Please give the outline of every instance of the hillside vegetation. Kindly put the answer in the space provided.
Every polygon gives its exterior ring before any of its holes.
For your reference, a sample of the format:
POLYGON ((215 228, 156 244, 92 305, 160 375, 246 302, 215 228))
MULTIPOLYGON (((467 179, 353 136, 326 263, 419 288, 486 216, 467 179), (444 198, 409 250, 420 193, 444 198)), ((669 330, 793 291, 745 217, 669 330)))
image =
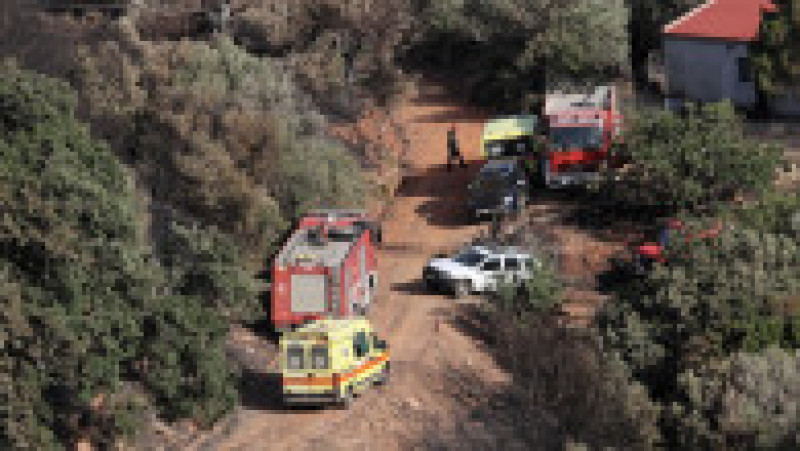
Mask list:
MULTIPOLYGON (((230 326, 268 319, 257 279, 295 220, 313 207, 362 207, 377 193, 366 177, 377 161, 329 136, 331 123, 353 121, 368 109, 390 107, 411 72, 444 74, 469 101, 512 112, 535 107, 545 86, 554 80, 606 81, 629 73, 630 54, 652 45, 636 43, 691 0, 659 3, 588 0, 444 0, 268 0, 247 2, 226 33, 211 35, 197 27, 197 1, 147 2, 136 14, 114 21, 96 15, 81 19, 24 12, 22 0, 0 1, 0 304, 0 373, 4 408, 0 426, 0 449, 63 449, 82 437, 104 448, 136 431, 143 412, 151 411, 170 421, 186 417, 208 427, 237 404, 238 375, 223 348, 230 326)), ((736 225, 715 245, 669 248, 675 263, 615 292, 597 327, 582 335, 560 330, 549 315, 562 289, 554 271, 543 272, 527 289, 503 294, 494 317, 502 363, 518 382, 521 418, 528 422, 524 440, 549 449, 571 442, 639 449, 662 445, 678 449, 792 445, 800 419, 787 402, 798 398, 798 239, 796 223, 785 218, 797 208, 797 196, 768 190, 778 164, 777 149, 746 140, 731 108, 719 104, 681 116, 663 112, 634 119, 627 151, 639 161, 627 181, 641 197, 613 196, 603 199, 634 210, 665 204, 667 211, 703 214, 710 205, 736 225), (741 191, 760 200, 735 209, 727 202, 741 191)))

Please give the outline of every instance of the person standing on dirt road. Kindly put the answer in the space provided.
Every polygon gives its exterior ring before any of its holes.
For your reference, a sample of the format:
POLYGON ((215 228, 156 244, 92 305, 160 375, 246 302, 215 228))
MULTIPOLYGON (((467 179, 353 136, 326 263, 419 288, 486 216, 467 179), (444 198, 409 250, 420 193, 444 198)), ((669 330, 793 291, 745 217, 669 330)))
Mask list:
POLYGON ((456 128, 453 123, 448 131, 447 140, 447 170, 450 171, 453 161, 457 159, 459 162, 460 167, 465 168, 466 166, 464 159, 460 152, 457 141, 456 134, 456 128))

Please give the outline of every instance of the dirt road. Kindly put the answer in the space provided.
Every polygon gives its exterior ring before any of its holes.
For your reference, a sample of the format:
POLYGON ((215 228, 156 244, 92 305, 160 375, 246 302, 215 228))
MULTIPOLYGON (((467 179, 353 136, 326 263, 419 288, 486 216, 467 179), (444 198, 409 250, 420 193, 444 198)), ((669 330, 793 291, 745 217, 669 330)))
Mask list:
MULTIPOLYGON (((508 378, 495 365, 490 356, 476 345, 471 338, 457 331, 444 320, 453 301, 447 297, 424 294, 419 279, 422 267, 434 248, 456 245, 470 238, 483 226, 464 226, 460 206, 467 181, 477 168, 477 164, 448 173, 443 165, 446 131, 451 122, 457 124, 460 143, 466 158, 475 161, 479 156, 479 138, 484 116, 444 102, 444 94, 433 86, 420 89, 398 108, 395 119, 405 124, 410 142, 409 173, 401 186, 384 222, 384 247, 379 254, 380 296, 370 315, 377 329, 386 337, 391 347, 393 373, 391 383, 360 398, 349 411, 325 410, 281 410, 274 396, 264 396, 262 405, 247 405, 189 447, 195 449, 287 450, 308 449, 378 449, 387 450, 423 446, 425 432, 435 420, 440 433, 446 434, 462 416, 463 405, 453 400, 448 381, 448 367, 480 368, 479 374, 486 384, 505 384, 508 378)), ((275 378, 264 374, 262 390, 275 390, 275 378)))
MULTIPOLYGON (((379 254, 380 295, 370 314, 372 322, 390 344, 393 370, 391 384, 369 392, 357 400, 350 410, 284 410, 279 406, 279 380, 264 361, 260 372, 257 358, 244 397, 244 405, 210 431, 196 435, 191 444, 183 443, 178 448, 217 450, 379 449, 383 450, 458 446, 465 449, 525 449, 522 443, 514 443, 514 433, 504 431, 503 415, 514 416, 513 410, 490 412, 491 421, 475 417, 469 406, 473 403, 494 404, 491 393, 502 393, 510 378, 496 364, 481 342, 449 319, 455 303, 450 297, 426 294, 419 279, 424 262, 438 249, 457 246, 488 227, 484 225, 466 225, 462 208, 466 183, 479 167, 479 139, 485 115, 449 102, 440 88, 424 84, 396 108, 395 119, 405 126, 409 143, 407 159, 411 164, 384 219, 384 244, 379 254), (448 172, 444 165, 446 129, 455 122, 459 141, 470 167, 448 172)), ((580 246, 586 241, 573 229, 559 225, 556 235, 562 236, 564 248, 580 246)), ((539 200, 528 211, 534 215, 536 210, 565 210, 568 201, 539 200)))

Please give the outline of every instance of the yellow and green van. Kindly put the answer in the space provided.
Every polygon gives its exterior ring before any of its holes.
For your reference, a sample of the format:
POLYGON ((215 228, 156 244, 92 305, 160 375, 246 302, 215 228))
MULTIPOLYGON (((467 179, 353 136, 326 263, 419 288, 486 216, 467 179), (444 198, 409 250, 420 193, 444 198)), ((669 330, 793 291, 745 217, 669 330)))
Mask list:
POLYGON ((312 322, 282 336, 280 342, 280 364, 282 380, 283 400, 288 405, 333 403, 347 408, 355 395, 361 394, 373 384, 382 384, 388 381, 389 371, 389 354, 387 344, 376 335, 367 319, 362 317, 322 319, 312 322))

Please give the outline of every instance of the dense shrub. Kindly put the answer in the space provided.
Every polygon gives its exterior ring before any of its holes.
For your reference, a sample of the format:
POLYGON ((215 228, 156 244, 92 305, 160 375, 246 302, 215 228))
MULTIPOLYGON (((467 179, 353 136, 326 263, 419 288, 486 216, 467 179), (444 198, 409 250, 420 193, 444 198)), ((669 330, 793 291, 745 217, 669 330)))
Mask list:
POLYGON ((96 442, 109 444, 114 435, 130 431, 133 417, 128 408, 137 402, 122 391, 123 383, 141 381, 155 393, 155 404, 166 410, 174 408, 174 393, 190 393, 178 413, 212 418, 229 406, 231 379, 221 357, 223 328, 216 312, 192 297, 182 297, 180 305, 159 294, 172 291, 158 263, 152 257, 139 224, 140 206, 136 204, 131 178, 105 144, 91 138, 88 128, 74 119, 75 97, 67 85, 21 70, 9 62, 0 66, 0 159, 0 193, 4 216, 0 229, 0 277, 2 281, 2 385, 4 406, 0 436, 0 448, 54 448, 88 432, 96 442), (162 325, 155 332, 150 324, 162 325), (146 361, 155 362, 148 370, 146 361))
POLYGON ((777 7, 777 13, 764 17, 760 24, 758 39, 752 43, 751 56, 756 85, 760 93, 767 96, 780 95, 786 88, 797 85, 800 80, 800 18, 800 3, 796 0, 779 0, 774 3, 777 7))
MULTIPOLYGON (((710 411, 692 405, 693 399, 684 393, 691 374, 702 374, 715 362, 724 361, 737 352, 757 353, 771 346, 797 349, 797 313, 780 307, 782 302, 796 296, 800 279, 800 255, 796 241, 787 237, 738 228, 723 231, 717 240, 685 240, 672 237, 666 253, 667 265, 659 265, 639 283, 633 283, 604 308, 598 323, 607 347, 618 351, 636 379, 646 386, 654 400, 666 405, 662 434, 672 446, 701 446, 684 435, 719 434, 720 428, 710 411), (692 421, 708 431, 686 429, 692 421), (686 422, 669 420, 686 416, 686 422)), ((708 372, 693 383, 714 385, 720 382, 708 372)), ((709 225, 688 221, 689 229, 695 231, 707 229, 709 225)))
POLYGON ((728 358, 712 362, 697 371, 682 373, 679 378, 679 389, 683 403, 674 403, 666 416, 666 423, 677 432, 676 444, 682 448, 723 449, 793 449, 800 445, 800 419, 798 405, 800 397, 800 354, 797 350, 787 351, 775 348, 770 348, 759 354, 738 353, 728 358))
POLYGON ((680 209, 695 210, 718 206, 718 202, 728 200, 741 193, 760 193, 772 185, 782 154, 779 147, 745 138, 741 122, 730 103, 718 103, 696 108, 690 107, 685 115, 664 111, 642 112, 631 117, 630 130, 626 135, 626 143, 622 150, 631 160, 630 170, 621 175, 622 181, 610 180, 609 192, 626 202, 645 207, 658 206, 673 212, 680 209))
POLYGON ((647 391, 640 383, 632 381, 624 364, 612 352, 604 353, 594 332, 569 329, 559 326, 546 314, 529 315, 524 322, 506 312, 502 312, 492 318, 498 337, 497 346, 499 363, 505 367, 513 377, 512 396, 518 403, 517 419, 523 426, 519 438, 534 448, 559 449, 572 440, 589 445, 593 450, 608 447, 619 449, 650 449, 661 441, 656 423, 660 408, 649 399, 647 391))
POLYGON ((796 240, 800 239, 800 195, 797 191, 787 192, 776 190, 771 190, 753 203, 729 208, 725 211, 727 220, 735 221, 745 227, 767 233, 792 237, 796 240))
POLYGON ((468 89, 476 100, 494 105, 510 112, 529 107, 528 97, 541 91, 549 79, 603 80, 627 70, 628 43, 625 28, 628 13, 623 1, 605 2, 590 0, 572 0, 556 4, 542 1, 460 1, 415 1, 416 11, 425 27, 408 54, 408 58, 428 70, 437 67, 469 83, 468 89))
POLYGON ((523 324, 529 320, 538 316, 553 313, 554 309, 561 301, 561 296, 564 285, 562 280, 558 276, 553 260, 542 257, 541 266, 533 271, 531 277, 520 284, 502 284, 499 288, 497 294, 493 296, 494 303, 502 313, 516 318, 523 324))
POLYGON ((659 412, 658 405, 651 402, 645 389, 640 383, 632 381, 626 367, 613 351, 604 352, 597 334, 592 330, 575 330, 556 325, 554 307, 561 302, 563 283, 559 278, 552 261, 542 255, 542 266, 534 272, 533 277, 522 286, 503 285, 492 301, 497 308, 491 310, 489 320, 499 363, 509 371, 513 378, 511 395, 518 403, 517 419, 523 426, 519 438, 535 448, 560 449, 570 442, 576 441, 597 449, 612 447, 620 449, 647 449, 658 443, 660 439, 656 422, 659 412))
MULTIPOLYGON (((360 169, 343 146, 325 137, 325 120, 292 81, 290 68, 277 59, 252 57, 225 37, 207 44, 183 42, 150 49, 128 36, 126 45, 147 54, 148 65, 109 75, 137 80, 134 84, 144 86, 148 100, 145 105, 130 102, 133 111, 121 107, 115 111, 129 112, 122 124, 124 137, 119 145, 152 191, 154 200, 174 207, 182 217, 198 222, 201 227, 213 226, 232 237, 243 253, 242 262, 254 261, 269 253, 288 222, 309 207, 359 205, 365 195, 360 169)), ((104 83, 105 78, 91 68, 118 59, 122 68, 130 57, 119 49, 115 54, 112 49, 94 53, 94 59, 84 52, 84 82, 86 94, 97 92, 100 98, 90 97, 90 107, 102 120, 111 117, 101 106, 106 103, 103 99, 138 98, 113 92, 104 94, 89 88, 95 85, 117 87, 119 83, 104 83)))
POLYGON ((199 227, 195 224, 185 225, 173 221, 169 223, 168 234, 163 241, 162 260, 177 294, 195 299, 202 299, 206 307, 216 310, 221 317, 236 320, 251 320, 263 317, 263 307, 258 300, 258 291, 253 274, 245 270, 240 263, 241 250, 230 237, 213 227, 205 229, 199 227))

